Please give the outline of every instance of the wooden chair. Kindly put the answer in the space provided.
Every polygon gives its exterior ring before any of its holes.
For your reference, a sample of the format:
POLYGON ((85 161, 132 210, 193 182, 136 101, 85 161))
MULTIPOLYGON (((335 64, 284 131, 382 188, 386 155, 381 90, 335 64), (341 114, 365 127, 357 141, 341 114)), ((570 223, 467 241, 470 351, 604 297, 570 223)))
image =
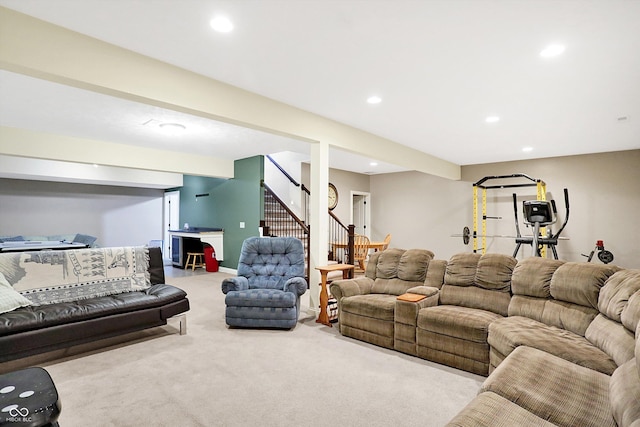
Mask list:
POLYGON ((368 237, 363 235, 354 235, 354 262, 356 262, 357 266, 360 270, 364 271, 365 267, 365 261, 368 255, 370 241, 368 237))
POLYGON ((391 234, 387 234, 383 242, 383 245, 382 250, 386 250, 389 246, 392 236, 391 234))

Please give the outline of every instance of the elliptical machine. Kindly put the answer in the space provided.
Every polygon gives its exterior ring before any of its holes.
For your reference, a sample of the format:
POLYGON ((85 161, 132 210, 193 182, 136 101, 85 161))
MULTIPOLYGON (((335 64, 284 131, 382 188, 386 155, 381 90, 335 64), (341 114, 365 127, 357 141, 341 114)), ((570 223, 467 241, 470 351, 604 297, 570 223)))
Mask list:
POLYGON ((560 229, 554 235, 549 229, 546 236, 540 235, 540 228, 554 224, 557 219, 557 212, 556 205, 554 200, 546 201, 537 200, 523 201, 523 206, 524 222, 528 225, 532 225, 534 228, 532 236, 523 237, 520 232, 517 209, 516 193, 513 194, 513 198, 515 221, 517 235, 516 238, 516 247, 512 256, 515 258, 522 244, 528 244, 532 246, 532 256, 537 257, 541 257, 541 249, 545 245, 552 250, 555 259, 558 259, 556 248, 560 235, 567 224, 569 217, 569 202, 568 189, 564 188, 564 195, 566 212, 564 222, 560 229))

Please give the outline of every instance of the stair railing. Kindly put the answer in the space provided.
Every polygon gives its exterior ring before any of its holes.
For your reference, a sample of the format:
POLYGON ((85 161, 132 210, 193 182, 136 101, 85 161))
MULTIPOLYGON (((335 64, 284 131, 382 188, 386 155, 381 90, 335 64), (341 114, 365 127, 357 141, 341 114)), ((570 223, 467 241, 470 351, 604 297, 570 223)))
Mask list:
MULTIPOLYGON (((267 155, 265 157, 287 178, 289 182, 301 190, 301 212, 300 217, 288 207, 287 203, 281 200, 267 184, 261 181, 261 185, 265 188, 265 205, 264 220, 260 222, 263 229, 263 235, 268 236, 286 235, 296 237, 302 240, 306 250, 307 278, 310 265, 310 242, 309 211, 310 190, 303 184, 299 183, 282 167, 271 157, 271 156, 267 155), (284 217, 289 217, 298 225, 293 227, 284 227, 284 217), (282 219, 274 222, 273 218, 282 219)), ((355 229, 354 225, 345 226, 333 212, 329 210, 328 260, 354 265, 354 243, 355 229), (340 244, 338 248, 336 243, 340 244)), ((349 271, 350 276, 353 277, 353 271, 349 271)))
MULTIPOLYGON (((354 264, 354 247, 355 225, 345 226, 332 211, 328 211, 329 215, 329 237, 328 241, 329 246, 328 251, 329 252, 328 259, 339 263, 354 264)), ((353 270, 349 270, 350 277, 353 277, 353 270)))
POLYGON ((309 206, 310 190, 303 184, 298 182, 279 164, 269 155, 264 156, 277 168, 290 183, 296 187, 300 188, 301 194, 301 211, 299 216, 306 224, 310 224, 309 213, 309 206))
POLYGON ((298 238, 303 242, 303 246, 305 250, 306 272, 307 283, 309 283, 310 253, 310 227, 301 220, 273 191, 263 180, 260 185, 264 188, 264 218, 261 222, 263 229, 263 235, 274 237, 277 236, 298 238))

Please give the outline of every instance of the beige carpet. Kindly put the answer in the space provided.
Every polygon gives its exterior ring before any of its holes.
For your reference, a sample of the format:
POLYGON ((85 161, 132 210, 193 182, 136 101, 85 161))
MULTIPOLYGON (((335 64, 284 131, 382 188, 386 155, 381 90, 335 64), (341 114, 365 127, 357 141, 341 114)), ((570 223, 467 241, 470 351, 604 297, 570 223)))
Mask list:
POLYGON ((484 377, 478 376, 341 336, 337 329, 318 324, 305 313, 293 331, 228 329, 224 321, 224 297, 219 288, 225 273, 197 273, 191 277, 167 278, 167 282, 183 288, 189 295, 191 309, 188 313, 188 334, 179 336, 176 321, 167 326, 109 341, 50 354, 57 359, 43 363, 42 357, 0 365, 2 372, 32 363, 45 367, 54 379, 63 404, 60 427, 114 426, 443 426, 474 397, 484 377))

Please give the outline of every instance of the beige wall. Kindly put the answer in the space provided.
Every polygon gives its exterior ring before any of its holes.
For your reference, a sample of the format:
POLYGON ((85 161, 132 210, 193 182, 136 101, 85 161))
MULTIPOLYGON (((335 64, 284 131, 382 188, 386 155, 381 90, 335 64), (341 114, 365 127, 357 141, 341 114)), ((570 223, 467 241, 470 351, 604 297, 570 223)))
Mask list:
MULTIPOLYGON (((547 185, 548 198, 556 198, 559 214, 557 228, 564 218, 563 188, 568 188, 570 199, 570 220, 562 235, 570 238, 558 244, 559 258, 571 261, 587 260, 581 254, 587 254, 594 248, 596 240, 604 240, 605 248, 615 255, 614 263, 625 268, 640 268, 640 223, 637 217, 640 210, 640 150, 620 152, 467 166, 462 168, 463 181, 452 181, 425 174, 410 172, 370 176, 370 185, 372 197, 373 238, 381 238, 388 232, 393 234, 392 247, 425 248, 435 251, 436 257, 446 259, 457 252, 472 251, 472 245, 463 245, 462 238, 449 236, 461 233, 464 225, 472 227, 473 183, 485 176, 521 173, 544 180, 547 185)), ((535 187, 519 189, 489 190, 487 216, 502 216, 500 220, 488 221, 487 234, 511 236, 515 234, 512 193, 518 194, 518 215, 522 221, 521 200, 536 199, 535 187)), ((488 251, 511 254, 515 247, 514 238, 489 238, 487 242, 488 251)), ((519 259, 530 256, 531 249, 530 245, 519 250, 519 259)), ((531 230, 521 226, 522 234, 531 234, 531 230)), ((601 263, 594 257, 593 262, 601 263)))
MULTIPOLYGON (((370 193, 370 181, 368 175, 361 174, 335 169, 329 169, 329 182, 335 185, 338 192, 338 203, 333 212, 345 225, 349 224, 351 213, 351 191, 370 193)), ((310 165, 307 163, 302 163, 302 183, 309 188, 310 176, 310 165)), ((372 213, 372 220, 375 220, 372 213)))
MULTIPOLYGON (((568 188, 570 201, 570 216, 568 224, 562 235, 570 238, 558 244, 559 258, 573 261, 586 260, 580 254, 588 254, 595 246, 596 240, 604 240, 605 248, 615 255, 614 263, 627 268, 640 268, 640 223, 637 217, 640 210, 640 150, 629 151, 490 164, 463 167, 463 181, 474 182, 486 175, 500 175, 514 173, 524 173, 532 177, 544 180, 547 185, 547 199, 554 198, 558 206, 559 222, 564 219, 564 207, 563 188, 568 188)), ((510 233, 515 229, 513 223, 512 190, 499 190, 494 204, 505 218, 494 225, 495 231, 510 233)), ((509 239, 494 239, 492 251, 506 252, 514 246, 509 239)), ((535 199, 534 191, 528 199, 535 199)), ((519 201, 519 217, 522 208, 519 201)), ((529 246, 526 255, 531 255, 529 246)), ((517 194, 525 193, 521 189, 517 194)), ((489 229, 488 234, 495 232, 489 229)))
POLYGON ((388 232, 392 234, 391 247, 408 249, 415 248, 429 249, 435 253, 436 258, 447 259, 454 254, 469 249, 463 245, 461 238, 451 238, 450 234, 461 233, 464 225, 471 225, 471 185, 458 181, 453 181, 417 172, 404 172, 389 174, 374 175, 370 177, 372 220, 372 239, 382 240, 388 232))

